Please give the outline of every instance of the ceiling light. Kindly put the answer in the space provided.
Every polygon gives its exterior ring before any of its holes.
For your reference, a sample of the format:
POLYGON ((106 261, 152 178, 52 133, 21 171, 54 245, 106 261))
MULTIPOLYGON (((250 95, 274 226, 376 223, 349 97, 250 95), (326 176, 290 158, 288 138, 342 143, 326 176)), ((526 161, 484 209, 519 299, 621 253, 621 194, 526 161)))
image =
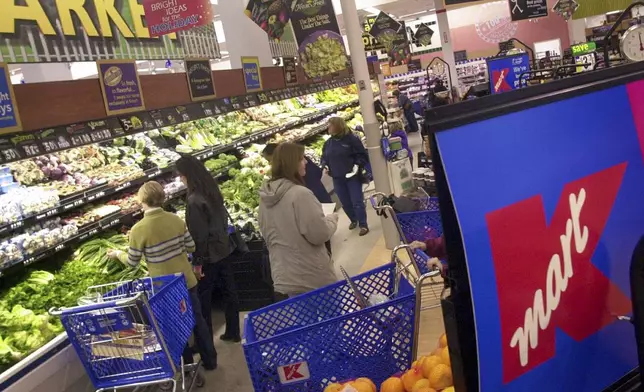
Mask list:
POLYGON ((417 15, 423 14, 434 10, 428 10, 426 11, 421 11, 408 14, 403 15, 399 18, 404 18, 417 15))
POLYGON ((366 7, 362 9, 371 14, 376 15, 380 13, 381 11, 378 9, 374 7, 366 7))

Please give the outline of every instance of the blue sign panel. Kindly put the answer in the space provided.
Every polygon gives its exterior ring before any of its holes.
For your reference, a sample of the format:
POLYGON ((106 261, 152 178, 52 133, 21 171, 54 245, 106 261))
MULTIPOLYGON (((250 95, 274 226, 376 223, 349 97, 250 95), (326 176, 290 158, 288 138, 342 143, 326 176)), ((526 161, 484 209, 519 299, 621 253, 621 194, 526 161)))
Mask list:
POLYGON ((454 128, 436 134, 437 143, 460 227, 470 281, 476 328, 480 385, 481 392, 538 392, 601 391, 638 366, 633 325, 616 318, 631 313, 629 270, 631 255, 644 230, 644 163, 644 81, 638 81, 454 128), (581 107, 596 115, 576 117, 574 125, 564 119, 581 107))
MULTIPOLYGON (((491 59, 487 60, 487 64, 490 82, 490 90, 492 94, 510 91, 521 87, 520 78, 522 73, 530 71, 530 59, 527 53, 520 54, 491 59)), ((524 75, 524 79, 528 77, 528 75, 524 75)))
POLYGON ((8 71, 8 65, 0 62, 0 133, 12 132, 21 130, 21 125, 18 110, 16 105, 15 96, 13 92, 12 86, 8 71))
POLYGON ((261 70, 260 63, 258 57, 242 57, 241 59, 244 78, 247 93, 248 92, 252 92, 262 90, 263 84, 262 86, 261 70))

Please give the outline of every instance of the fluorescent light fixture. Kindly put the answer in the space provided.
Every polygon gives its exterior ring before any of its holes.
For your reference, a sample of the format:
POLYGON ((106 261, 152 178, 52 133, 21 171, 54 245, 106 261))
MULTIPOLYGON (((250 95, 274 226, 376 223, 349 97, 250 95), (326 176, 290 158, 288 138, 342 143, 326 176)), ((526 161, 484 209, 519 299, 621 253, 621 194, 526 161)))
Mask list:
POLYGON ((230 52, 224 50, 219 53, 223 55, 228 55, 229 53, 230 52))
POLYGON ((210 0, 210 3, 216 5, 218 5, 218 0, 210 0))
POLYGON ((374 7, 365 7, 363 10, 371 14, 372 14, 376 15, 380 13, 380 10, 374 7))
POLYGON ((411 13, 409 14, 401 15, 400 18, 404 18, 417 15, 423 14, 431 11, 420 11, 418 12, 411 13))

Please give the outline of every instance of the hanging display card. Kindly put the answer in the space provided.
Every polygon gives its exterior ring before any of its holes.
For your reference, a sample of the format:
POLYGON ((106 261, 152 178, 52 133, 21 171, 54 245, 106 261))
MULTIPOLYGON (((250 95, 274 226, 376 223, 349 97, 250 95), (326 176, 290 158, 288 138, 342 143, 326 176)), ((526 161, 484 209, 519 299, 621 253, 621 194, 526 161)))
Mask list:
POLYGON ((244 80, 247 92, 251 92, 258 91, 263 89, 262 84, 261 69, 258 57, 254 56, 255 57, 241 57, 242 68, 244 76, 244 80))
POLYGON ((143 5, 146 23, 151 37, 156 37, 175 32, 190 29, 210 23, 213 19, 213 9, 209 0, 173 0, 169 1, 149 0, 143 0, 143 5))
POLYGON ((114 115, 139 111, 145 109, 143 96, 140 81, 138 76, 136 62, 133 60, 103 60, 97 61, 98 73, 106 111, 108 115, 114 115))
POLYGON ((414 36, 415 41, 417 46, 427 46, 431 45, 434 32, 427 24, 421 23, 418 27, 414 36))
POLYGON ((210 64, 210 60, 206 58, 200 59, 186 59, 185 64, 186 74, 188 81, 189 90, 192 101, 197 101, 215 98, 216 94, 210 64))
POLYGON ((297 75, 297 66, 296 68, 295 58, 289 57, 284 57, 283 60, 284 74, 285 80, 287 85, 297 84, 298 80, 297 75))
POLYGON ((8 65, 4 63, 0 63, 0 133, 14 132, 21 130, 21 124, 18 109, 15 103, 15 98, 8 70, 8 65))
POLYGON ((512 21, 516 21, 544 17, 548 15, 548 11, 547 0, 508 0, 509 2, 510 12, 512 21))
POLYGON ((397 36, 398 31, 401 29, 402 25, 387 14, 383 12, 380 12, 369 32, 374 37, 383 45, 387 52, 391 51, 395 41, 398 37, 397 36))
POLYGON ((289 21, 290 17, 289 0, 250 0, 244 12, 250 19, 266 32, 269 38, 277 40, 281 38, 289 21))

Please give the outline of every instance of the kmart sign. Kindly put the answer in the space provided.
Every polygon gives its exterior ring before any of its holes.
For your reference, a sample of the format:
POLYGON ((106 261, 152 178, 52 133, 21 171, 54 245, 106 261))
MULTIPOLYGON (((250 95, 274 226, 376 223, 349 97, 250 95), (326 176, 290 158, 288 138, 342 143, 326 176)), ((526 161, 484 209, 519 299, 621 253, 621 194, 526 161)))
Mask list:
POLYGON ((0 62, 30 62, 85 61, 114 58, 147 59, 177 59, 192 56, 214 58, 219 57, 219 50, 213 24, 201 26, 191 30, 156 38, 150 36, 145 20, 144 7, 135 0, 0 0, 0 62))

